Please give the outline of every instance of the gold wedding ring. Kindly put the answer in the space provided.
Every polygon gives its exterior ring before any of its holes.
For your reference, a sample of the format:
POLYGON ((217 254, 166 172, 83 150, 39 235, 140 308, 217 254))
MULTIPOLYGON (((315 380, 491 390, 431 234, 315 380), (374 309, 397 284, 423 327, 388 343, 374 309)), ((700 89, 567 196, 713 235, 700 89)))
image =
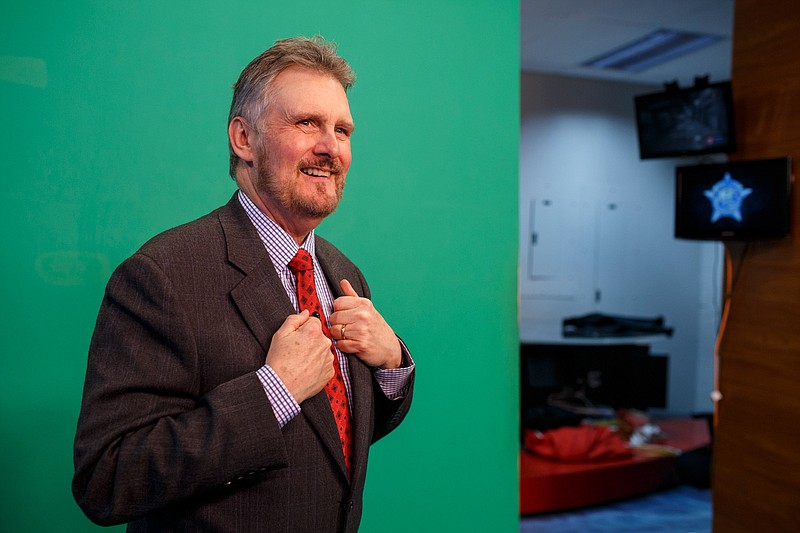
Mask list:
POLYGON ((342 324, 341 326, 340 333, 341 340, 346 340, 345 330, 346 326, 346 324, 342 324))

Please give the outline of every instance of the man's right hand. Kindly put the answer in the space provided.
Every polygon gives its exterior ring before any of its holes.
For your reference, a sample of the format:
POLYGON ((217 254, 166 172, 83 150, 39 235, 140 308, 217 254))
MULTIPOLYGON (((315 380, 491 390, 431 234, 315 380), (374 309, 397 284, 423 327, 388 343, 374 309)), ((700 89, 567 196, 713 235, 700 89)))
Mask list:
POLYGON ((275 332, 265 361, 279 377, 298 404, 320 392, 334 375, 333 358, 330 339, 324 336, 319 318, 310 316, 309 311, 305 310, 300 313, 288 316, 280 328, 275 332))

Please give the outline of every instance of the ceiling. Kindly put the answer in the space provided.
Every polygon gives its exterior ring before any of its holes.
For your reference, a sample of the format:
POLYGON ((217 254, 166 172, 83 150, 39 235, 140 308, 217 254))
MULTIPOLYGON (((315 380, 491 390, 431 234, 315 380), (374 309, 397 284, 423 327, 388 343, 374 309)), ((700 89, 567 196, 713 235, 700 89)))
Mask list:
POLYGON ((731 42, 734 0, 521 0, 521 70, 526 71, 658 85, 677 80, 681 86, 691 86, 695 76, 709 75, 710 82, 730 80, 731 64, 731 42), (581 63, 661 28, 673 29, 724 36, 721 41, 698 51, 637 73, 624 73, 610 70, 579 66, 581 63))

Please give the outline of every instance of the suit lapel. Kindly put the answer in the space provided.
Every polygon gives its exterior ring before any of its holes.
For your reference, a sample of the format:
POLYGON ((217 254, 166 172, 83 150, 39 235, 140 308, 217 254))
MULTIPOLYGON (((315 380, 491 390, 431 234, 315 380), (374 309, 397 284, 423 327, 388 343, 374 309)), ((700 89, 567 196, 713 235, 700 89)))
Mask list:
POLYGON ((272 336, 288 315, 295 312, 264 246, 250 220, 235 195, 220 212, 219 217, 225 236, 229 261, 245 275, 231 292, 231 296, 248 326, 261 345, 267 350, 272 336))

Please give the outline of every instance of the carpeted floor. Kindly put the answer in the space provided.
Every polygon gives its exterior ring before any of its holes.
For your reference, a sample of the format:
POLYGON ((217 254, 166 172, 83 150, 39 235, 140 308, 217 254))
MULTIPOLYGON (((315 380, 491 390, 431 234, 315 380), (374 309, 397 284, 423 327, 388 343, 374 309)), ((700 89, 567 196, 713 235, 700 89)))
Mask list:
POLYGON ((687 485, 682 485, 676 488, 610 504, 577 510, 571 512, 521 517, 520 533, 706 533, 710 533, 712 515, 710 490, 697 488, 687 485))

